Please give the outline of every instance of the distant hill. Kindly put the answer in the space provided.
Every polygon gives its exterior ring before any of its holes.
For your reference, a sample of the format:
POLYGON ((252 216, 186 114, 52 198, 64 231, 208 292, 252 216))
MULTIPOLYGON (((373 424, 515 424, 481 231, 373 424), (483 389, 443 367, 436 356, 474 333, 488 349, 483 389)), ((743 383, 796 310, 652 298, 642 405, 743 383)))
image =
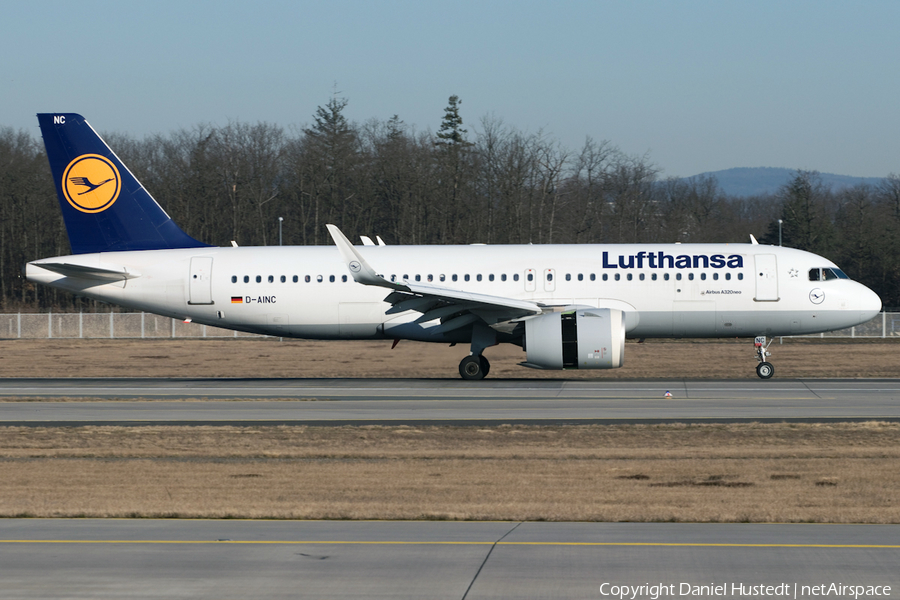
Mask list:
MULTIPOLYGON (((796 169, 764 167, 757 168, 735 168, 699 174, 705 176, 711 176, 717 179, 721 190, 728 195, 742 197, 765 194, 774 194, 795 175, 796 169)), ((827 173, 819 173, 823 185, 831 187, 835 191, 863 183, 871 185, 876 185, 881 182, 881 178, 854 177, 827 173)))

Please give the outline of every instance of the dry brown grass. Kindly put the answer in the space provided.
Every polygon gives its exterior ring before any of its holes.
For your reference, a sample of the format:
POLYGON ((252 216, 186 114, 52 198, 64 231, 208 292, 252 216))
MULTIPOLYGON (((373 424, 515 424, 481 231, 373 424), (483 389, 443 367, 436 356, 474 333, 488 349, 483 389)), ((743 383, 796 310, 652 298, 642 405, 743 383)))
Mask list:
POLYGON ((505 519, 522 520, 827 522, 899 523, 900 505, 895 498, 900 485, 900 425, 883 423, 812 425, 794 424, 442 427, 164 427, 6 428, 0 438, 0 516, 141 516, 364 519, 505 519))
MULTIPOLYGON (((0 377, 44 376, 65 377, 360 377, 458 378, 458 362, 469 352, 466 345, 450 346, 403 341, 392 351, 390 341, 314 341, 265 339, 119 340, 44 340, 5 340, 0 343, 0 377)), ((485 353, 492 363, 490 378, 755 378, 755 358, 751 339, 702 341, 650 340, 644 343, 629 341, 626 345, 624 368, 607 371, 538 371, 517 366, 526 357, 519 347, 505 345, 489 348, 485 353)), ((900 377, 899 341, 809 340, 776 342, 770 348, 778 377, 900 377)))

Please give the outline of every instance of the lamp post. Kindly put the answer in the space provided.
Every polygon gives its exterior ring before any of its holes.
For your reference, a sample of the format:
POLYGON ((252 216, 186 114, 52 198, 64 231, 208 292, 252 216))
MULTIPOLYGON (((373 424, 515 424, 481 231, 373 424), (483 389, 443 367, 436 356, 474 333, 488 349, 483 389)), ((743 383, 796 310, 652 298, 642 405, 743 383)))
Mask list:
POLYGON ((278 217, 279 233, 279 246, 283 245, 282 244, 282 227, 283 217, 278 217))
POLYGON ((782 246, 782 227, 783 221, 784 220, 778 219, 779 231, 779 246, 782 246))

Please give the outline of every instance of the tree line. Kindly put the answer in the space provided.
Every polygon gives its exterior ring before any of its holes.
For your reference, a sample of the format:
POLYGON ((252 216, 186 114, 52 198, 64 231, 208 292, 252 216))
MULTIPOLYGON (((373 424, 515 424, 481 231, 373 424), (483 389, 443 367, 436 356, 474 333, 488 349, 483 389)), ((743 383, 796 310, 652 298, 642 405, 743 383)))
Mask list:
MULTIPOLYGON (((729 197, 712 177, 665 178, 647 155, 627 155, 611 142, 587 138, 579 149, 568 149, 543 132, 525 133, 492 116, 483 117, 471 134, 463 124, 460 98, 451 96, 437 132, 414 130, 397 117, 356 124, 345 118, 347 99, 333 96, 303 128, 235 121, 222 126, 208 124, 138 139, 120 134, 106 135, 107 141, 162 206, 189 235, 214 245, 277 245, 281 216, 283 244, 308 245, 332 243, 323 225, 334 222, 350 237, 379 234, 388 244, 720 242, 746 242, 752 232, 763 242, 777 244, 779 218, 783 245, 819 253, 835 261, 851 276, 878 292, 886 306, 900 306, 900 176, 891 174, 878 187, 863 185, 836 191, 823 185, 816 172, 800 171, 775 195, 729 197)), ((91 309, 91 303, 25 281, 21 271, 26 261, 68 253, 68 243, 42 143, 27 132, 0 127, 0 307, 6 310, 91 309)))

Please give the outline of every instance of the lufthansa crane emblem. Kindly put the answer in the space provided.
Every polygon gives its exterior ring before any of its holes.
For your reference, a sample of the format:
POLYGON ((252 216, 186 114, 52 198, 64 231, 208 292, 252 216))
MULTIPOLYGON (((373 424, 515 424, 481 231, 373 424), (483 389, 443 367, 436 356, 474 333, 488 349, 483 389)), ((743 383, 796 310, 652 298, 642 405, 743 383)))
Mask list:
POLYGON ((348 266, 350 270, 354 273, 356 273, 360 272, 361 268, 361 266, 359 262, 355 261, 351 261, 348 266))
POLYGON ((108 209, 118 198, 120 190, 120 181, 119 172, 111 160, 103 156, 94 154, 84 154, 71 161, 64 171, 61 183, 61 187, 66 199, 73 208, 86 213, 97 213, 108 209))
POLYGON ((824 291, 819 288, 815 288, 810 292, 809 297, 810 301, 814 304, 820 304, 824 301, 825 295, 824 291))

